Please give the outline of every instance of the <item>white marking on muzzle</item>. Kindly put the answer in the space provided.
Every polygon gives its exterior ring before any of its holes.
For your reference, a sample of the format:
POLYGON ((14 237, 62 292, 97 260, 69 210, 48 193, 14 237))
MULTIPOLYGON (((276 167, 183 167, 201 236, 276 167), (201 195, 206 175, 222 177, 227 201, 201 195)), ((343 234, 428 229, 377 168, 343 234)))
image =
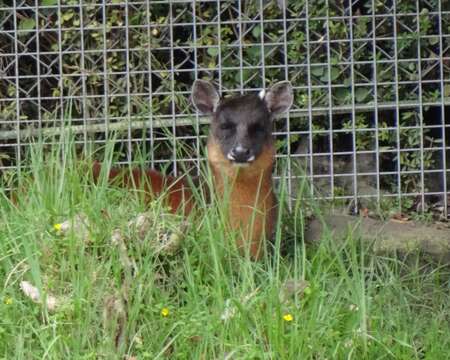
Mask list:
POLYGON ((235 161, 235 159, 230 152, 229 154, 228 152, 227 156, 228 160, 233 161, 235 161))
POLYGON ((227 155, 227 159, 234 162, 234 165, 238 167, 245 167, 249 165, 249 164, 255 160, 255 156, 253 154, 252 156, 248 158, 246 162, 235 162, 235 158, 229 153, 227 155))

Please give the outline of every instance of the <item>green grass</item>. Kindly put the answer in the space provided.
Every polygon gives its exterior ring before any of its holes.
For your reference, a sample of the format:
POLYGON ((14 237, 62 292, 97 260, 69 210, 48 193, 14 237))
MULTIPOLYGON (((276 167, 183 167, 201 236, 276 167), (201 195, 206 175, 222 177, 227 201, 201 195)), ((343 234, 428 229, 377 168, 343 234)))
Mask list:
MULTIPOLYGON (((301 186, 300 201, 294 205, 291 215, 284 208, 272 251, 261 262, 255 263, 237 253, 232 236, 224 230, 222 208, 208 205, 198 196, 202 215, 191 219, 180 250, 174 255, 157 255, 151 245, 156 240, 154 227, 142 242, 132 231, 125 231, 129 220, 146 209, 141 195, 101 184, 91 184, 87 170, 90 161, 76 159, 70 145, 45 152, 38 145, 30 156, 32 170, 22 172, 18 178, 21 190, 15 206, 4 196, 0 195, 0 357, 6 359, 122 359, 126 356, 135 356, 139 359, 338 359, 441 359, 450 357, 449 294, 449 274, 446 268, 423 269, 416 265, 371 255, 350 235, 343 242, 326 235, 318 245, 303 244, 302 235, 306 213, 312 211, 318 216, 320 211, 306 198, 306 186, 301 186), (57 311, 52 312, 25 297, 18 286, 24 279, 63 300, 57 311), (53 225, 80 213, 85 213, 89 220, 89 234, 83 237, 79 231, 62 236, 54 232, 53 225), (129 234, 126 242, 128 258, 137 266, 133 273, 122 266, 120 250, 111 244, 111 232, 119 227, 129 234), (287 279, 310 282, 308 289, 281 303, 280 292, 287 279), (120 321, 124 323, 118 348, 115 344, 120 321), (111 305, 115 299, 123 299, 123 311, 111 305), (279 252, 285 242, 290 242, 284 257, 279 252), (221 318, 227 308, 232 315, 226 321, 221 318), (163 307, 169 310, 168 317, 161 314, 163 307), (288 314, 293 316, 292 322, 282 318, 288 314)), ((163 216, 165 209, 158 200, 150 206, 159 226, 178 226, 180 218, 163 216)), ((281 203, 286 199, 281 186, 281 203)))

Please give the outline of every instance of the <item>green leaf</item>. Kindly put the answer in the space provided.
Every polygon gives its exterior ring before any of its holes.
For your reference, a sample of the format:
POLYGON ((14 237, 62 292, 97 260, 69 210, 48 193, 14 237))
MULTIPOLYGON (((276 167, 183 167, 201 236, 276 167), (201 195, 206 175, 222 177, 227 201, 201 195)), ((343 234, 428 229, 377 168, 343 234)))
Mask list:
POLYGON ((212 57, 214 57, 218 55, 219 49, 216 47, 211 47, 207 49, 207 53, 212 57))
POLYGON ((44 6, 52 6, 57 5, 57 0, 42 0, 42 1, 41 5, 44 6))
POLYGON ((444 87, 444 97, 450 97, 450 84, 446 84, 444 87))
POLYGON ((316 66, 311 68, 311 74, 315 76, 319 77, 323 75, 325 67, 324 69, 324 67, 320 67, 316 66))
POLYGON ((408 112, 404 112, 402 115, 402 119, 405 120, 412 118, 414 116, 415 116, 416 113, 412 111, 408 112))
POLYGON ((367 97, 369 93, 369 90, 364 88, 358 88, 356 89, 355 90, 355 98, 357 102, 363 102, 367 97))
POLYGON ((35 28, 36 24, 35 20, 33 19, 22 19, 19 25, 19 29, 22 30, 31 30, 35 28))
POLYGON ((334 93, 336 99, 341 103, 345 102, 345 101, 350 95, 350 90, 345 88, 337 88, 335 92, 334 93))
POLYGON ((339 77, 340 73, 339 69, 336 67, 332 67, 330 71, 330 77, 331 81, 333 81, 337 79, 339 77))
POLYGON ((63 20, 66 21, 70 20, 74 15, 74 12, 72 11, 68 11, 70 12, 63 13, 62 16, 63 20))
POLYGON ((248 54, 251 59, 260 58, 261 54, 261 48, 259 47, 251 47, 247 49, 247 52, 248 54))
POLYGON ((259 38, 261 34, 261 27, 258 25, 256 26, 252 29, 252 36, 255 38, 259 38))
POLYGON ((429 40, 430 45, 435 45, 439 43, 439 37, 430 37, 429 40))

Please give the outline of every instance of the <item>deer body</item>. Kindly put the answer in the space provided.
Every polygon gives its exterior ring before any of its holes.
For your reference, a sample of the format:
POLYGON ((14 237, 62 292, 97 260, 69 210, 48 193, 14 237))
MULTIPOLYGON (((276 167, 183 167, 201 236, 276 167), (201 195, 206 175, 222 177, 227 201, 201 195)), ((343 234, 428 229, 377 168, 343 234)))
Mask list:
POLYGON ((208 143, 208 160, 213 176, 215 194, 228 206, 228 224, 232 230, 237 231, 237 244, 238 248, 249 251, 250 255, 257 260, 262 254, 263 240, 273 234, 276 220, 276 198, 273 190, 272 173, 275 152, 273 146, 268 146, 253 164, 248 167, 236 168, 223 156, 214 140, 210 139, 208 143))
MULTIPOLYGON (((194 207, 192 192, 184 178, 177 178, 170 176, 166 176, 156 170, 150 169, 143 172, 139 169, 132 169, 130 172, 115 168, 111 168, 108 174, 108 180, 112 182, 118 180, 121 186, 131 188, 142 189, 146 196, 146 200, 149 201, 156 196, 165 195, 164 199, 166 204, 172 212, 182 211, 185 215, 189 215, 194 207)), ((94 180, 98 179, 100 175, 102 166, 99 162, 95 161, 92 170, 94 180)))

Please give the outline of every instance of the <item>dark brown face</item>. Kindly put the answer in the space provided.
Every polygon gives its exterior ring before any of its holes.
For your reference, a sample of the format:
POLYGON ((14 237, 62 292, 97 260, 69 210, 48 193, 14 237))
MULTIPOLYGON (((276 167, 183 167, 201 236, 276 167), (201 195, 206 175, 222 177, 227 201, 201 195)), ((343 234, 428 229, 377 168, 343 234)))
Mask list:
POLYGON ((221 101, 213 115, 211 125, 211 130, 212 134, 219 144, 223 154, 227 159, 238 164, 250 163, 256 159, 262 151, 265 144, 271 143, 272 117, 264 101, 256 95, 246 95, 221 101))
POLYGON ((211 116, 211 134, 220 146, 223 156, 236 165, 249 164, 258 158, 265 146, 271 142, 272 121, 275 115, 287 111, 293 102, 293 91, 290 83, 286 81, 277 83, 266 91, 262 91, 257 95, 244 95, 222 100, 213 85, 203 80, 196 80, 193 86, 192 95, 193 103, 200 112, 211 116))

